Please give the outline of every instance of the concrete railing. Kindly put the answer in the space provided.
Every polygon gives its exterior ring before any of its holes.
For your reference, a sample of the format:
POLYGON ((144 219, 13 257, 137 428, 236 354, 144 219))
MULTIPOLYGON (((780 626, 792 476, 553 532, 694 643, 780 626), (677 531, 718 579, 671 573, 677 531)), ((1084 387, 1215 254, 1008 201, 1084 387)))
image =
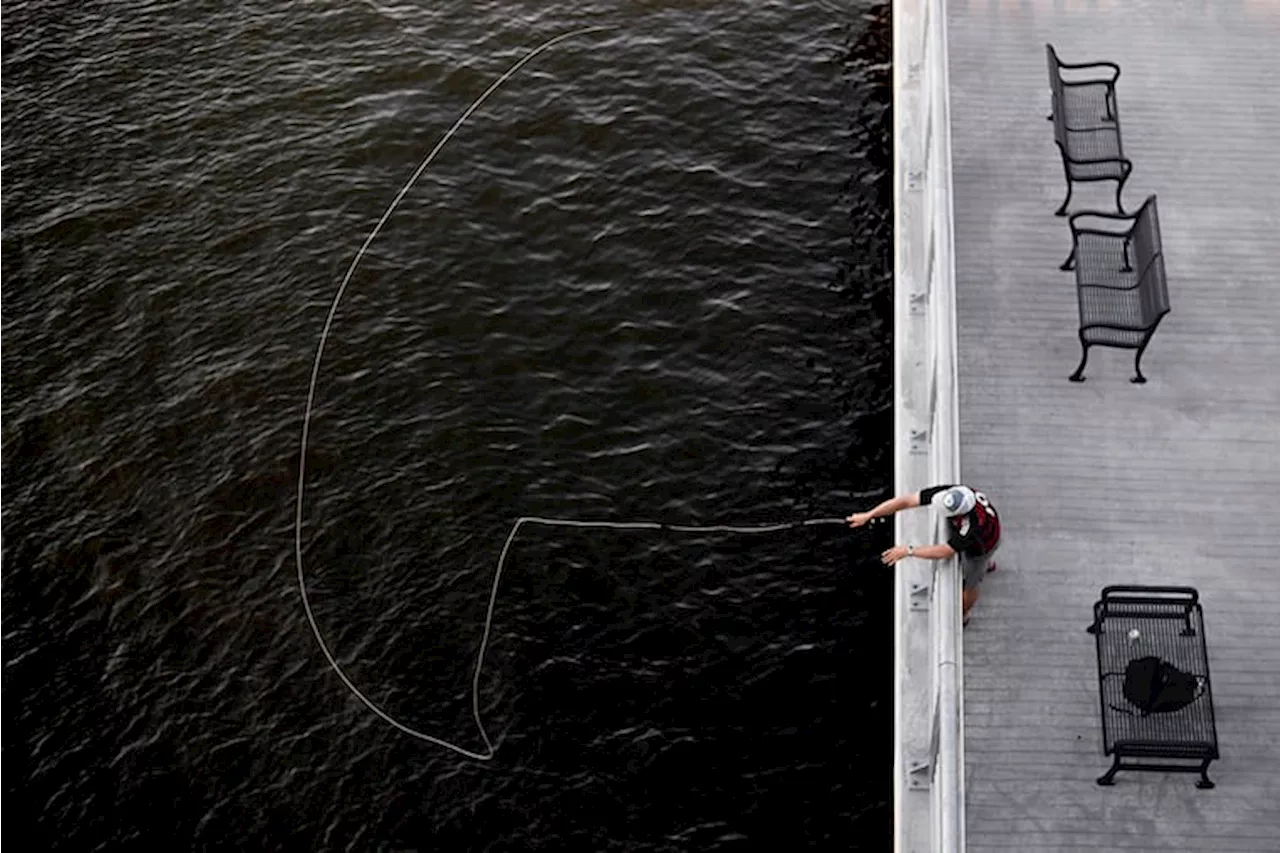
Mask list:
MULTIPOLYGON (((945 0, 894 0, 895 180, 895 487, 899 494, 935 484, 959 482, 959 454, 950 129, 945 0)), ((895 601, 895 850, 905 853, 959 853, 965 849, 963 762, 963 689, 959 569, 955 558, 936 562, 908 559, 899 564, 895 601)), ((936 513, 924 510, 896 515, 896 541, 930 545, 943 540, 936 513)))

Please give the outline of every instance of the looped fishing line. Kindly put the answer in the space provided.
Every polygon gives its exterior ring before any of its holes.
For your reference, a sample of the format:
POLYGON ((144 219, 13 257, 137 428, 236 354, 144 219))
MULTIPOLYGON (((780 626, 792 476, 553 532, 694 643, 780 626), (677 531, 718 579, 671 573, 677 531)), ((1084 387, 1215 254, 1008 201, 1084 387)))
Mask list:
POLYGON ((305 482, 305 465, 310 421, 322 355, 341 299, 366 251, 405 196, 457 130, 490 95, 527 63, 556 44, 575 36, 612 29, 603 25, 574 30, 550 39, 524 56, 474 101, 436 145, 401 189, 357 252, 338 289, 324 325, 313 366, 303 423, 295 521, 295 549, 299 587, 307 621, 328 663, 349 690, 370 710, 403 733, 480 761, 490 760, 496 752, 482 723, 479 707, 479 684, 502 572, 509 550, 521 527, 526 524, 583 528, 603 528, 629 530, 658 530, 678 532, 724 532, 742 534, 769 533, 801 527, 847 523, 844 518, 824 518, 756 526, 714 525, 682 525, 651 522, 625 522, 585 521, 536 517, 522 517, 516 520, 499 556, 492 585, 479 652, 472 681, 472 711, 486 751, 476 752, 417 730, 395 719, 370 699, 351 681, 337 661, 321 634, 307 594, 302 554, 302 516, 305 482))

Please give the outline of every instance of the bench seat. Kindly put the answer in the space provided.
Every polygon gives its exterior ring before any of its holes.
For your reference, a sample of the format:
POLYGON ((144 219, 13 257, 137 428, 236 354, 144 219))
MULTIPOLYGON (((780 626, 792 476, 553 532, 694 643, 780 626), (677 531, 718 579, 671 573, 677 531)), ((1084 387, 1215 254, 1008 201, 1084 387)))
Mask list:
POLYGON ((1064 109, 1066 114, 1068 130, 1079 129, 1087 129, 1118 124, 1112 101, 1113 84, 1106 82, 1088 82, 1074 85, 1064 85, 1062 92, 1064 109))

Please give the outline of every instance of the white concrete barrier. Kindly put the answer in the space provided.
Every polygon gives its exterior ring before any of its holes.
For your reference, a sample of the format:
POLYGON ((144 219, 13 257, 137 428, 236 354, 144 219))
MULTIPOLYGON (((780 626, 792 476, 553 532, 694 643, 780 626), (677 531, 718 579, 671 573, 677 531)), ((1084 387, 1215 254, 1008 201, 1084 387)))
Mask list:
MULTIPOLYGON (((947 64, 945 0, 894 0, 895 224, 895 481, 898 494, 936 484, 960 482, 949 97, 947 64)), ((954 558, 944 561, 905 560, 899 564, 895 595, 895 850, 904 853, 959 853, 965 849, 963 746, 963 682, 959 568, 954 558)), ((897 542, 928 543, 942 541, 938 518, 929 510, 896 515, 897 542)))

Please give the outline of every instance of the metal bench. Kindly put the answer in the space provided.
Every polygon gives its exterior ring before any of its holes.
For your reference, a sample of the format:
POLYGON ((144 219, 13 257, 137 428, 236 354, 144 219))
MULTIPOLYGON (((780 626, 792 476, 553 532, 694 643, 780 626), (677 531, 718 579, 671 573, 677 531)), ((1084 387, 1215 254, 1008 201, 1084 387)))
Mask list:
POLYGON ((1083 382, 1089 347, 1094 345, 1136 350, 1134 384, 1147 382, 1140 369, 1141 358, 1161 320, 1170 310, 1156 196, 1150 195, 1135 215, 1102 214, 1082 212, 1071 216, 1072 250, 1060 269, 1075 271, 1080 315, 1079 336, 1083 352, 1079 366, 1069 379, 1083 382))
POLYGON ((1133 168, 1132 162, 1124 158, 1114 83, 1120 75, 1120 66, 1110 62, 1071 64, 1061 62, 1051 44, 1045 44, 1052 96, 1052 114, 1048 117, 1054 124, 1055 141, 1060 150, 1067 184, 1067 197, 1055 214, 1066 215, 1074 183, 1116 180, 1116 209, 1123 214, 1121 199, 1123 187, 1133 168), (1064 69, 1071 79, 1064 79, 1064 69))
POLYGON ((1215 786, 1206 774, 1210 762, 1219 758, 1219 754, 1201 606, 1194 587, 1107 586, 1094 606, 1094 620, 1087 630, 1096 637, 1103 735, 1104 755, 1114 756, 1111 768, 1096 783, 1108 787, 1119 770, 1178 772, 1199 772, 1198 788, 1207 789, 1215 786), (1125 671, 1132 661, 1154 656, 1195 677, 1196 696, 1189 704, 1169 712, 1145 712, 1124 695, 1125 671))

